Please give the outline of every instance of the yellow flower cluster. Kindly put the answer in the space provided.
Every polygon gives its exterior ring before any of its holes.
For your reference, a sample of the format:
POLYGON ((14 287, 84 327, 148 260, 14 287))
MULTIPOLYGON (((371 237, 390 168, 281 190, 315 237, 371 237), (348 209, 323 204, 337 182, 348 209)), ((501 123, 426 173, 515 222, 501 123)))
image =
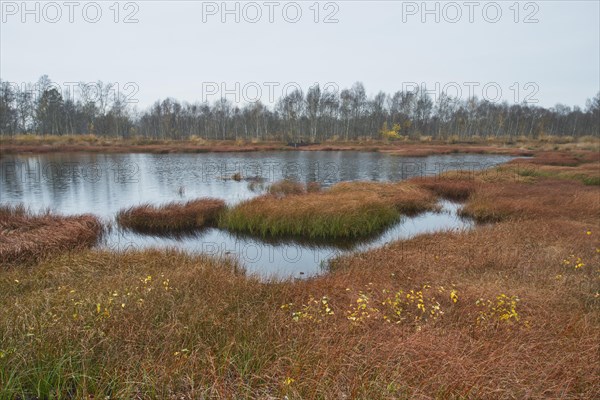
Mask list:
MULTIPOLYGON (((160 283, 156 283, 152 276, 148 275, 139 279, 140 285, 133 287, 110 291, 99 298, 93 299, 85 299, 73 289, 68 292, 69 300, 71 304, 72 316, 73 320, 86 320, 89 316, 96 320, 101 320, 110 318, 117 310, 123 310, 132 305, 139 307, 144 305, 146 296, 156 288, 161 288, 165 291, 173 290, 170 284, 170 280, 161 274, 160 283), (89 310, 93 310, 90 314, 89 310)), ((67 287, 59 287, 59 290, 65 290, 67 287)))
POLYGON ((476 305, 482 308, 479 312, 477 319, 477 324, 480 325, 486 323, 519 323, 520 317, 517 311, 517 305, 520 300, 517 296, 508 296, 504 294, 499 294, 494 301, 481 299, 477 300, 476 305))
MULTIPOLYGON (((383 309, 383 319, 387 322, 392 322, 399 323, 405 320, 421 321, 429 319, 435 319, 444 314, 439 303, 433 295, 427 297, 424 293, 432 286, 425 285, 419 290, 410 290, 406 293, 402 290, 397 291, 392 296, 388 296, 382 301, 383 309)), ((454 303, 458 302, 458 297, 456 289, 451 291, 450 298, 455 299, 454 303)), ((437 291, 440 293, 446 292, 444 288, 440 286, 437 291)), ((388 292, 384 290, 384 295, 388 292)))
MULTIPOLYGON (((372 290, 370 283, 365 290, 359 291, 356 298, 348 307, 344 313, 347 320, 354 324, 358 324, 370 319, 375 320, 382 320, 389 323, 400 323, 404 321, 411 321, 416 322, 436 319, 444 314, 441 305, 433 294, 434 290, 430 285, 425 285, 418 289, 390 291, 385 289, 379 293, 372 290)), ((326 317, 334 315, 333 308, 330 304, 327 295, 317 299, 311 296, 308 302, 295 311, 293 303, 284 304, 279 308, 289 311, 293 321, 297 322, 301 321, 322 322, 326 317)), ((458 300, 458 293, 457 289, 452 289, 449 294, 450 304, 456 304, 458 300)), ((441 286, 436 289, 440 294, 448 292, 441 286)), ((346 291, 350 291, 349 287, 346 291)))
MULTIPOLYGON (((296 322, 303 320, 307 320, 315 322, 322 322, 324 318, 334 315, 334 312, 331 307, 327 296, 323 296, 319 299, 316 299, 312 296, 310 296, 309 301, 301 306, 301 309, 297 311, 291 311, 292 319, 296 322)), ((283 305, 279 308, 286 310, 292 310, 294 303, 288 303, 283 305)))
POLYGON ((361 291, 358 295, 355 304, 351 305, 349 310, 346 312, 347 316, 347 319, 353 322, 360 322, 366 319, 371 318, 372 315, 379 312, 377 308, 369 307, 369 296, 361 291))
POLYGON ((569 259, 564 259, 563 262, 564 265, 569 267, 573 266, 576 270, 581 268, 585 266, 585 264, 580 257, 575 257, 575 255, 570 255, 569 259))

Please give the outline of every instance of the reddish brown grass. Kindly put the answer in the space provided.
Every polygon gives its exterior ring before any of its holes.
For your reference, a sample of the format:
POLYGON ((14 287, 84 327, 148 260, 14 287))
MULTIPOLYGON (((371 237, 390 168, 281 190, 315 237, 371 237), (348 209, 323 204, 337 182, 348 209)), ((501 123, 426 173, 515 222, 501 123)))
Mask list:
POLYGON ((524 159, 519 158, 511 161, 511 163, 556 166, 568 166, 572 167, 587 163, 595 163, 600 161, 600 152, 596 151, 577 151, 543 151, 535 153, 535 157, 524 159))
POLYGON ((331 274, 303 282, 263 283, 236 275, 228 264, 171 252, 148 251, 116 255, 105 252, 87 252, 47 262, 27 273, 15 271, 0 277, 1 330, 6 348, 16 350, 0 361, 6 372, 17 371, 11 380, 4 381, 7 392, 21 388, 31 394, 41 378, 53 385, 54 393, 76 392, 78 397, 115 393, 122 397, 164 397, 175 394, 182 398, 261 396, 300 398, 501 398, 596 398, 600 393, 597 381, 600 322, 597 292, 597 224, 558 220, 504 222, 467 232, 430 234, 338 260, 331 274), (421 290, 425 284, 432 287, 424 291, 428 300, 434 295, 444 313, 438 319, 416 321, 410 317, 391 324, 381 318, 386 292, 421 290), (519 297, 519 322, 478 323, 478 299, 494 299, 502 293, 519 297), (296 322, 291 313, 310 303, 311 296, 320 302, 325 295, 334 314, 319 321, 301 317, 296 322), (369 299, 368 317, 358 322, 348 321, 348 313, 362 297, 369 299), (562 260, 572 253, 582 258, 588 265, 579 271, 565 266, 562 260), (37 325, 26 324, 34 315, 48 315, 37 325), (21 339, 27 332, 40 341, 32 344, 21 339), (455 289, 459 300, 455 304, 448 294, 455 289), (131 367, 132 362, 145 366, 143 370, 131 367), (30 368, 43 360, 45 368, 30 368), (69 363, 68 356, 79 360, 69 363))
POLYGON ((598 166, 598 160, 594 161, 594 159, 598 158, 598 155, 591 152, 565 157, 564 155, 556 156, 543 156, 539 158, 527 159, 516 159, 511 161, 506 167, 513 168, 516 173, 522 176, 536 177, 556 179, 576 180, 588 185, 600 186, 600 169, 598 166))
MULTIPOLYGON (((278 141, 252 142, 227 140, 221 141, 197 139, 181 140, 163 140, 138 138, 128 139, 96 137, 92 135, 76 136, 40 136, 22 135, 17 137, 0 139, 0 153, 6 154, 28 152, 38 153, 57 152, 81 152, 126 153, 138 152, 163 154, 168 153, 241 152, 281 150, 300 151, 377 151, 413 157, 459 153, 492 154, 503 154, 519 156, 534 155, 536 151, 547 146, 544 142, 530 141, 507 144, 504 140, 490 141, 480 141, 466 140, 456 143, 448 143, 443 141, 431 142, 412 141, 390 142, 371 140, 348 142, 330 142, 294 148, 278 141)), ((596 146, 595 141, 590 146, 596 146)))
POLYGON ((443 393, 443 397, 503 398, 507 397, 596 398, 600 393, 600 387, 594 377, 600 368, 600 361, 596 355, 600 349, 600 305, 598 293, 600 259, 598 254, 600 226, 597 219, 590 215, 585 222, 573 222, 567 217, 557 216, 551 219, 505 222, 462 233, 436 233, 401 242, 360 255, 341 258, 334 265, 334 274, 306 284, 306 292, 319 294, 340 293, 350 287, 349 295, 329 302, 342 305, 353 303, 358 290, 372 293, 372 302, 385 297, 376 288, 419 288, 424 284, 456 289, 459 300, 454 306, 440 300, 443 309, 451 309, 444 316, 445 322, 418 331, 389 334, 381 328, 364 333, 378 347, 364 353, 374 365, 389 365, 390 357, 399 368, 400 381, 413 388, 411 396, 430 396, 434 393, 443 393), (517 326, 499 324, 485 329, 475 323, 479 311, 476 303, 479 298, 492 299, 502 293, 519 296, 521 319, 517 326), (578 271, 562 262, 573 253, 584 260, 587 265, 578 271))
POLYGON ((50 255, 64 251, 84 248, 93 246, 98 241, 104 230, 103 226, 96 216, 91 215, 69 216, 69 217, 54 215, 49 212, 39 214, 35 214, 29 211, 22 206, 0 206, 0 263, 8 265, 26 264, 38 261, 50 255))
POLYGON ((464 201, 476 190, 477 183, 473 178, 469 179, 465 178, 458 178, 454 179, 450 177, 441 177, 434 176, 430 177, 412 178, 410 182, 431 191, 437 196, 457 201, 464 201))
POLYGON ((576 181, 556 180, 544 180, 529 184, 508 183, 483 186, 471 197, 461 212, 482 222, 494 222, 511 218, 521 219, 526 218, 550 218, 567 217, 573 220, 583 220, 589 218, 600 218, 600 192, 596 188, 585 186, 576 181))
POLYGON ((173 234, 186 232, 206 227, 215 224, 220 214, 225 208, 225 201, 218 199, 204 198, 189 201, 185 203, 180 203, 174 202, 159 206, 149 204, 145 204, 120 211, 117 216, 117 221, 122 227, 143 233, 162 234, 173 234))
POLYGON ((380 151, 400 156, 409 157, 424 157, 432 155, 467 154, 497 154, 519 156, 531 156, 535 154, 533 151, 521 149, 516 147, 504 147, 493 145, 474 146, 469 144, 459 144, 455 145, 441 144, 423 145, 425 144, 411 144, 388 148, 382 148, 380 151))
POLYGON ((400 212, 404 214, 412 214, 435 209, 436 198, 426 191, 408 182, 388 183, 357 181, 359 182, 341 182, 331 187, 327 193, 332 197, 329 199, 332 203, 330 207, 336 207, 335 200, 337 196, 341 197, 346 196, 354 200, 367 199, 372 198, 377 199, 383 203, 394 207, 400 212))

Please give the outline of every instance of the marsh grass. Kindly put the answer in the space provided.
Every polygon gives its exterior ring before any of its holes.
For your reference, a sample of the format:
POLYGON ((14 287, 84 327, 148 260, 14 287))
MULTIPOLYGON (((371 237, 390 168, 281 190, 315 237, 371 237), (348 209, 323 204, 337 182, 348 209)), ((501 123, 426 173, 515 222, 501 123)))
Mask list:
POLYGON ((133 153, 138 152, 142 153, 165 154, 179 152, 186 153, 231 152, 264 151, 269 150, 287 150, 286 146, 282 142, 267 141, 258 143, 246 142, 239 142, 231 140, 206 140, 193 136, 186 140, 157 139, 141 137, 124 138, 89 135, 18 135, 9 138, 5 137, 0 138, 1 152, 5 154, 27 152, 39 153, 58 152, 81 152, 108 153, 133 153))
POLYGON ((322 190, 321 184, 317 182, 313 182, 303 183, 291 180, 285 179, 274 183, 268 186, 267 193, 276 196, 280 197, 288 195, 294 195, 310 193, 316 193, 322 190))
POLYGON ((454 178, 449 176, 442 178, 435 176, 430 177, 426 177, 411 179, 410 182, 431 191, 437 196, 455 201, 465 201, 475 191, 477 183, 474 179, 470 179, 463 177, 454 178))
POLYGON ((268 193, 274 195, 278 196, 283 196, 293 194, 303 194, 307 192, 306 185, 302 184, 302 183, 290 180, 282 180, 271 184, 268 188, 268 193))
POLYGON ((233 262, 170 251, 109 252, 89 250, 48 259, 33 268, 6 270, 0 277, 0 398, 25 398, 258 398, 267 396, 297 398, 505 398, 542 397, 595 398, 600 392, 597 381, 600 317, 600 302, 597 298, 597 222, 554 219, 503 222, 466 232, 429 234, 364 253, 338 258, 330 275, 301 282, 265 282, 235 273, 233 262), (496 307, 502 299, 520 299, 515 307, 484 308, 477 305, 488 301, 496 307), (564 265, 563 260, 575 253, 586 265, 578 270, 564 265), (515 313, 519 318, 502 319, 506 312, 515 313))
POLYGON ((168 235, 188 233, 215 224, 219 215, 225 208, 225 202, 219 199, 205 198, 201 198, 183 203, 173 202, 158 206, 149 204, 144 204, 126 209, 120 211, 117 215, 117 222, 124 228, 143 233, 168 235))
POLYGON ((208 392, 231 372, 236 373, 230 379, 239 385, 268 360, 273 357, 274 349, 268 354, 252 343, 261 341, 259 334, 275 335, 269 322, 275 315, 265 314, 267 302, 278 290, 263 291, 267 287, 252 278, 238 274, 233 262, 223 259, 218 260, 200 256, 193 257, 174 251, 115 252, 87 251, 57 258, 28 271, 23 275, 10 272, 0 277, 2 316, 0 359, 0 399, 33 396, 41 398, 85 398, 89 395, 116 398, 167 398, 172 390, 196 390, 200 393, 208 392), (191 389, 188 378, 200 371, 203 376, 201 386, 191 389), (171 379, 177 382, 173 387, 166 383, 171 379))
POLYGON ((97 243, 103 233, 105 228, 99 219, 93 215, 63 216, 54 214, 49 211, 38 213, 32 212, 22 205, 1 205, 0 210, 0 263, 6 265, 19 265, 36 262, 52 254, 89 247, 97 243))
POLYGON ((546 179, 526 184, 510 183, 481 186, 460 211, 462 215, 470 217, 480 222, 496 222, 508 219, 555 218, 566 216, 573 220, 582 220, 588 218, 596 218, 600 221, 600 201, 598 189, 584 185, 576 181, 546 179))
MULTIPOLYGON (((393 224, 367 235, 352 237, 317 237, 313 238, 295 235, 262 236, 246 232, 234 231, 229 232, 232 236, 241 240, 249 240, 258 243, 262 243, 272 245, 305 246, 311 249, 319 249, 328 250, 333 253, 337 251, 350 251, 357 248, 357 246, 364 245, 375 242, 390 229, 394 228, 393 224)), ((401 222, 402 217, 397 221, 401 222)))
POLYGON ((600 170, 597 163, 587 162, 574 166, 569 166, 543 165, 537 166, 534 168, 522 168, 518 169, 518 173, 523 176, 537 177, 555 179, 574 180, 579 181, 586 185, 592 186, 596 186, 600 185, 600 170))
POLYGON ((600 161, 600 152, 596 151, 591 151, 574 150, 570 151, 544 151, 536 153, 536 157, 525 159, 515 159, 510 163, 524 164, 528 164, 544 166, 558 166, 575 167, 587 163, 596 163, 600 161))
MULTIPOLYGON (((474 175, 477 185, 465 203, 483 215, 502 215, 498 223, 482 225, 468 231, 431 233, 364 252, 349 254, 332 261, 329 274, 303 281, 264 281, 237 273, 233 261, 164 250, 113 253, 108 251, 84 250, 57 255, 32 266, 1 271, 0 283, 0 398, 140 398, 149 399, 252 398, 395 399, 428 398, 453 399, 542 398, 599 399, 600 341, 600 188, 572 180, 520 175, 504 167, 474 175)), ((278 210, 273 204, 300 205, 302 197, 327 196, 331 204, 314 199, 315 208, 339 208, 351 199, 376 199, 394 204, 401 199, 433 196, 430 191, 407 183, 395 185, 350 183, 316 194, 287 195, 279 199, 266 195, 268 206, 278 210)))
POLYGON ((308 239, 332 239, 365 237, 381 231, 395 222, 404 214, 410 214, 435 209, 435 196, 428 192, 413 185, 361 182, 339 183, 328 190, 308 192, 299 184, 278 184, 278 193, 287 192, 285 196, 269 194, 246 201, 226 211, 220 220, 219 226, 234 232, 238 232, 265 237, 298 237, 308 239))

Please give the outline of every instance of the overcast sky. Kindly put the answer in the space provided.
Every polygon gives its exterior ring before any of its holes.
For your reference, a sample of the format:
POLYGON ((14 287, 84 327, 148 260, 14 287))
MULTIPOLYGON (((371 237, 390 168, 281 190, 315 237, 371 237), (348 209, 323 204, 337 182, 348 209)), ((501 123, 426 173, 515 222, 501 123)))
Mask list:
POLYGON ((600 2, 595 1, 562 1, 506 2, 428 2, 426 14, 421 2, 369 1, 302 2, 228 2, 227 7, 232 13, 224 15, 222 2, 180 1, 149 1, 121 2, 117 10, 113 1, 63 3, 27 2, 28 14, 20 2, 2 1, 0 76, 3 80, 18 83, 35 81, 45 73, 57 84, 67 86, 69 82, 116 82, 123 93, 144 108, 156 100, 171 97, 186 101, 215 100, 223 95, 233 101, 252 100, 260 96, 268 104, 270 95, 277 97, 296 83, 304 89, 315 83, 342 88, 350 87, 355 81, 363 81, 369 96, 381 91, 390 93, 424 83, 435 97, 444 87, 450 93, 464 98, 471 92, 494 101, 500 96, 510 102, 531 101, 547 107, 559 103, 582 106, 600 90, 600 2))

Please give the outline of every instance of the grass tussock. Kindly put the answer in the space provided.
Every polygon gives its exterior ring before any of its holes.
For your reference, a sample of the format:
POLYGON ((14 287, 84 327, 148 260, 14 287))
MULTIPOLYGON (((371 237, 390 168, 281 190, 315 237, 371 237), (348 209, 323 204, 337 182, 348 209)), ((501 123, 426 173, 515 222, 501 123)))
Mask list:
MULTIPOLYGON (((375 342, 390 350, 390 359, 402 358, 398 381, 414 389, 403 394, 406 398, 417 395, 447 398, 523 398, 527 397, 566 398, 597 398, 600 391, 594 377, 600 366, 600 362, 595 355, 599 350, 600 305, 598 288, 600 284, 600 242, 598 238, 599 221, 589 216, 585 222, 573 222, 567 217, 560 216, 549 219, 507 221, 458 234, 440 233, 423 236, 360 255, 338 259, 334 266, 334 273, 323 286, 349 287, 356 297, 359 291, 368 296, 368 306, 380 310, 379 304, 389 296, 380 289, 381 282, 404 287, 404 296, 410 294, 410 287, 423 292, 424 314, 436 309, 437 301, 444 315, 414 335, 384 341, 378 336, 375 342), (457 298, 456 304, 450 297, 453 290, 457 298), (393 357, 391 353, 401 354, 405 357, 393 357), (431 288, 423 289, 423 283, 431 288)), ((406 318, 400 324, 413 320, 415 315, 407 315, 408 306, 401 310, 406 318)), ((370 319, 377 315, 383 318, 379 312, 369 312, 370 319)), ((343 304, 350 304, 353 298, 349 297, 343 304)))
POLYGON ((410 180, 410 182, 428 190, 440 197, 456 201, 464 201, 475 191, 477 184, 475 180, 462 177, 454 178, 447 176, 443 178, 435 176, 430 177, 415 178, 410 180))
POLYGON ((117 221, 122 227, 143 233, 158 234, 171 234, 182 233, 191 231, 213 225, 217 220, 219 215, 225 208, 225 202, 219 199, 203 198, 181 203, 174 202, 159 206, 149 204, 145 204, 120 211, 117 216, 117 221))
POLYGON ((30 211, 21 205, 14 206, 8 205, 1 205, 0 210, 0 262, 5 265, 21 265, 38 261, 53 254, 92 246, 97 243, 104 230, 102 223, 94 215, 64 216, 57 215, 47 212, 37 214, 30 211))
POLYGON ((279 196, 284 196, 289 195, 311 193, 315 193, 321 191, 321 185, 317 182, 309 182, 305 184, 300 182, 285 179, 280 181, 279 181, 272 184, 268 187, 267 192, 272 195, 279 196))
POLYGON ((271 184, 268 188, 268 193, 274 195, 279 196, 283 196, 293 194, 303 194, 307 192, 305 185, 299 182, 288 180, 282 180, 271 184))
POLYGON ((413 185, 363 182, 339 183, 328 190, 307 192, 301 185, 279 184, 278 188, 285 187, 286 196, 269 194, 246 201, 227 211, 220 220, 220 226, 231 231, 266 237, 296 237, 312 239, 324 239, 353 238, 372 235, 397 221, 401 215, 435 209, 435 196, 425 190, 413 185))

